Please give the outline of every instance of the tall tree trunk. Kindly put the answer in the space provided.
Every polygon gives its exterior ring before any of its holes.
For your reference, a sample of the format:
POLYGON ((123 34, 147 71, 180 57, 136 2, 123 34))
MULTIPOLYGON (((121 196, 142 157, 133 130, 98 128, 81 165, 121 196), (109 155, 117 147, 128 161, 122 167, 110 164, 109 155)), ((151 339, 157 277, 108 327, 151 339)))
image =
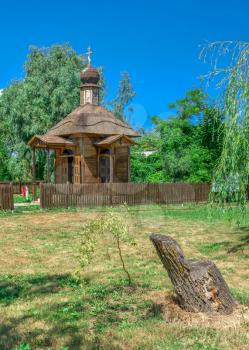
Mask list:
POLYGON ((214 263, 208 260, 189 260, 185 259, 184 254, 177 242, 169 236, 155 234, 150 236, 151 241, 152 241, 163 264, 172 282, 180 306, 187 311, 195 312, 199 312, 228 314, 232 313, 236 305, 235 301, 231 295, 228 287, 220 272, 214 263))

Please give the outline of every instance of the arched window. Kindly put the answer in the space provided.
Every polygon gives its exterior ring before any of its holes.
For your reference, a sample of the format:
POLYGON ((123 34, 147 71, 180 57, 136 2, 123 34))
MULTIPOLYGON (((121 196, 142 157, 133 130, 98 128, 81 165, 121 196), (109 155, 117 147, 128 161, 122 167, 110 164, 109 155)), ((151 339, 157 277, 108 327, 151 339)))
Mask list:
POLYGON ((104 154, 102 155, 106 154, 106 155, 110 154, 110 149, 101 149, 100 152, 100 154, 104 154))
POLYGON ((74 154, 73 150, 69 149, 65 149, 63 152, 63 155, 74 155, 74 154))

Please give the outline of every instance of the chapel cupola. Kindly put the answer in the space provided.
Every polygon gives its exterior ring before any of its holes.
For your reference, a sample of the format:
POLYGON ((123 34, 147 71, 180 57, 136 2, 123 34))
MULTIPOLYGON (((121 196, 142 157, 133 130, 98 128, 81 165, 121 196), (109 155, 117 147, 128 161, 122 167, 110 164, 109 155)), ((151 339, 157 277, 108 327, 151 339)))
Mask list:
POLYGON ((88 103, 95 105, 99 105, 99 90, 100 88, 98 84, 100 77, 98 70, 91 66, 91 54, 92 52, 89 46, 88 51, 88 64, 86 68, 81 72, 80 77, 81 81, 80 90, 80 105, 84 105, 88 103))

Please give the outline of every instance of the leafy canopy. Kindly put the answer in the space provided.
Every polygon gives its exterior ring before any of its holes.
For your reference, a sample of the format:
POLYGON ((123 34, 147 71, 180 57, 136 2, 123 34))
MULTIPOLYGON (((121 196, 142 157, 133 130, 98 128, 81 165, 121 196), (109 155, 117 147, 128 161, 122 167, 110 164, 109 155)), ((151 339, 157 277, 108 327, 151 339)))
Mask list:
POLYGON ((175 115, 165 120, 163 120, 158 117, 153 117, 154 129, 150 132, 143 135, 137 147, 132 150, 132 180, 138 182, 200 182, 211 181, 213 174, 213 170, 221 152, 222 136, 222 117, 220 111, 208 103, 208 97, 199 89, 195 89, 186 93, 185 97, 170 105, 170 107, 175 109, 175 115))
MULTIPOLYGON (((126 120, 127 118, 125 111, 126 107, 128 107, 133 99, 136 94, 133 88, 133 87, 130 76, 128 72, 123 72, 121 75, 121 79, 119 84, 118 93, 116 97, 111 103, 113 106, 113 110, 116 117, 122 120, 126 120)), ((133 109, 129 108, 128 108, 128 112, 131 113, 133 109)))
MULTIPOLYGON (((14 82, 4 90, 0 98, 0 124, 4 124, 5 142, 5 153, 8 159, 6 166, 8 170, 9 179, 26 179, 30 177, 31 168, 30 167, 30 150, 27 144, 28 140, 35 134, 43 134, 66 115, 79 105, 79 73, 84 67, 83 59, 73 49, 68 46, 59 46, 55 45, 48 49, 40 49, 36 47, 31 47, 25 67, 25 77, 23 80, 14 82)), ((38 168, 44 169, 44 155, 38 155, 38 168)), ((38 175, 43 176, 43 174, 38 172, 38 175)))
POLYGON ((214 198, 222 205, 228 202, 236 202, 240 205, 244 205, 247 198, 247 192, 249 173, 249 43, 226 41, 228 42, 217 42, 208 44, 204 46, 200 56, 211 63, 211 71, 205 77, 208 81, 213 80, 217 83, 221 90, 219 105, 223 112, 224 118, 224 131, 223 129, 224 138, 221 155, 218 165, 215 172, 214 184, 216 194, 214 198))

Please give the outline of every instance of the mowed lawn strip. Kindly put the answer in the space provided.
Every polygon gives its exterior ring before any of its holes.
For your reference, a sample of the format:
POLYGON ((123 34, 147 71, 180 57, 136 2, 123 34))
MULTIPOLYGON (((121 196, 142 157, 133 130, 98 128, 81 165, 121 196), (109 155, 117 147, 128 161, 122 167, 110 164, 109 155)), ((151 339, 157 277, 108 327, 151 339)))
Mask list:
MULTIPOLYGON (((188 258, 211 259, 217 264, 238 301, 246 308, 249 304, 249 230, 245 224, 239 226, 233 221, 217 212, 210 213, 209 209, 202 205, 198 206, 153 206, 131 207, 125 215, 130 227, 130 232, 136 242, 135 246, 121 244, 125 261, 133 280, 133 285, 129 286, 122 268, 114 241, 109 237, 99 238, 93 263, 83 272, 84 282, 75 274, 79 267, 79 248, 83 223, 93 220, 107 211, 103 208, 41 211, 37 208, 29 209, 23 208, 13 214, 0 213, 0 243, 1 247, 0 262, 0 349, 67 349, 180 349, 202 349, 206 350, 225 349, 248 349, 249 339, 249 322, 247 317, 235 315, 208 320, 199 315, 194 316, 181 312, 174 302, 171 283, 159 260, 149 239, 151 233, 169 234, 178 241, 188 258)), ((235 208, 234 213, 236 219, 237 213, 235 208)))

